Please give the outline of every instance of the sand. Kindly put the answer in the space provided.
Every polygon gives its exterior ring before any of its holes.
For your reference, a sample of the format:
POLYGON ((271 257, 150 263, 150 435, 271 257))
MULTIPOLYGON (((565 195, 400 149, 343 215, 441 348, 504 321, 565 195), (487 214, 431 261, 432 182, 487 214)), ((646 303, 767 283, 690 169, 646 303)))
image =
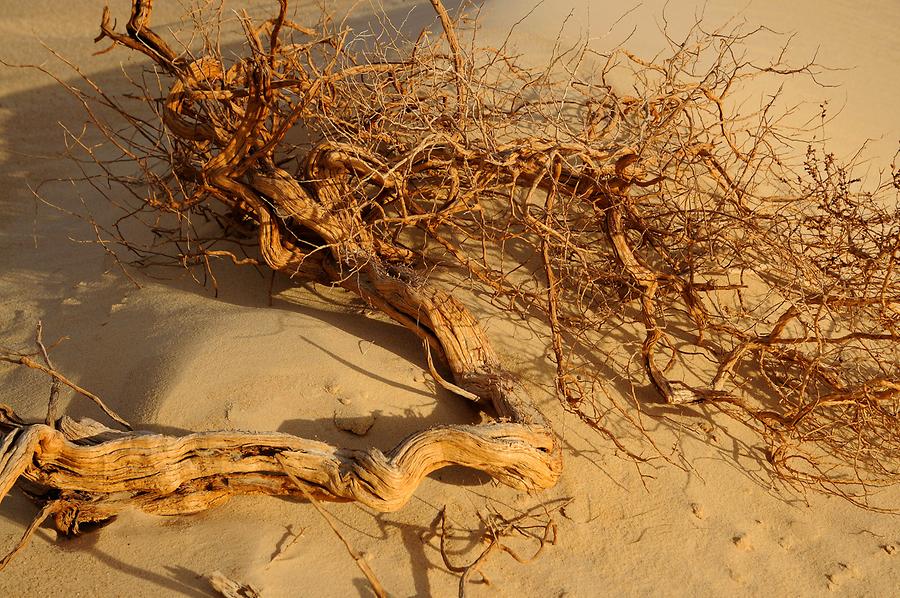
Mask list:
MULTIPOLYGON (((409 334, 337 293, 291 290, 276 282, 274 302, 269 306, 268 279, 251 269, 220 268, 218 297, 175 269, 133 273, 143 287, 138 290, 95 244, 85 223, 33 201, 32 188, 64 209, 104 208, 87 184, 64 182, 79 175, 74 163, 60 158, 64 138, 59 124, 77 128, 84 118, 79 107, 58 85, 34 70, 0 68, 0 203, 0 345, 19 347, 31 342, 36 322, 43 319, 46 338, 70 337, 52 353, 57 368, 98 394, 140 428, 169 432, 221 429, 280 430, 348 446, 389 448, 406 434, 433 424, 471 421, 477 415, 461 400, 435 388, 418 347, 409 334)), ((468 470, 448 469, 431 475, 402 512, 381 515, 355 505, 325 505, 393 596, 455 595, 459 577, 443 565, 432 525, 442 507, 459 538, 449 546, 456 563, 470 562, 479 553, 480 518, 494 512, 510 517, 532 508, 541 522, 550 509, 560 537, 536 561, 521 565, 505 554, 495 554, 483 568, 492 583, 470 585, 470 596, 727 595, 892 595, 900 583, 900 534, 894 517, 865 512, 841 500, 785 493, 774 486, 748 436, 737 426, 714 430, 706 418, 675 414, 652 425, 658 438, 678 443, 691 467, 687 470, 664 464, 639 467, 616 454, 613 445, 564 414, 544 387, 534 391, 566 447, 565 474, 556 489, 533 495, 514 492, 468 470)), ((195 517, 160 518, 127 512, 103 529, 72 539, 61 538, 47 525, 0 576, 0 596, 211 596, 205 576, 217 570, 261 589, 264 596, 370 596, 368 585, 338 539, 310 505, 272 498, 242 497, 195 517)), ((800 57, 820 46, 819 60, 846 69, 822 75, 840 88, 824 89, 797 80, 786 93, 815 107, 825 98, 844 109, 827 131, 839 153, 848 156, 870 138, 865 156, 874 170, 889 163, 900 137, 896 68, 900 47, 892 33, 900 23, 900 8, 894 0, 775 3, 726 1, 707 8, 709 22, 720 22, 740 11, 750 21, 799 32, 793 46, 800 57)), ((123 51, 91 56, 102 3, 4 2, 0 31, 0 58, 10 63, 43 63, 72 79, 43 46, 57 49, 111 89, 120 89, 119 64, 136 65, 123 51)), ((630 6, 601 9, 585 2, 548 2, 517 28, 513 42, 536 59, 552 44, 567 13, 575 11, 565 35, 589 34, 601 48, 622 42, 646 54, 658 49, 662 2, 644 2, 610 30, 609 22, 630 6)), ((29 419, 42 417, 49 384, 34 372, 0 368, 1 400, 29 419)), ((528 332, 495 318, 487 323, 509 365, 525 364, 543 352, 528 332)), ((0 542, 10 547, 37 510, 16 491, 0 504, 0 542)), ((499 35, 529 10, 519 0, 488 0, 483 11, 485 39, 499 35)), ((384 9, 413 28, 432 20, 427 4, 413 8, 398 0, 384 9)), ((673 26, 683 26, 695 13, 693 1, 667 8, 673 26)), ((155 24, 176 23, 180 10, 176 3, 158 2, 155 24)), ((249 2, 251 14, 266 14, 274 2, 249 2)), ((88 405, 72 402, 71 413, 99 417, 88 405)), ((513 538, 510 545, 529 554, 535 546, 513 538)), ((127 3, 115 2, 113 14, 126 15, 127 3)), ((899 505, 900 490, 885 496, 899 505)))

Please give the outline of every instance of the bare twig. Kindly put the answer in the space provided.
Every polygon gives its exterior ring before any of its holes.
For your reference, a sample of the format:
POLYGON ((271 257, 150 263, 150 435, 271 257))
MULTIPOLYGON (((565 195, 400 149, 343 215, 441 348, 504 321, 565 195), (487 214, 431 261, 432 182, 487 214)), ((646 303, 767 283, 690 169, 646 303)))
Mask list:
MULTIPOLYGON (((89 399, 97 405, 105 414, 128 430, 132 429, 131 425, 123 418, 110 408, 96 395, 76 384, 60 373, 35 361, 30 356, 17 354, 5 353, 7 354, 0 354, 0 361, 21 365, 40 371, 48 375, 54 380, 67 386, 79 394, 89 399)), ((48 408, 48 419, 51 415, 50 408, 48 408)))
POLYGON ((357 552, 339 529, 331 514, 314 499, 309 493, 303 483, 295 477, 285 465, 285 473, 324 519, 335 534, 341 541, 345 547, 348 553, 355 562, 368 581, 374 593, 380 598, 386 598, 387 594, 371 567, 364 557, 357 552))

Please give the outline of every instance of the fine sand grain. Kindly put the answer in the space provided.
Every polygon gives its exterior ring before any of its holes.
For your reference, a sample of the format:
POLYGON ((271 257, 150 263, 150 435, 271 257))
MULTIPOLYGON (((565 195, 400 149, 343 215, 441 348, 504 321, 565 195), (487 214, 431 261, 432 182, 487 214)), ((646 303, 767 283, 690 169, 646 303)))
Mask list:
MULTIPOLYGON (((407 332, 333 291, 285 290, 277 279, 270 306, 268 278, 249 268, 220 268, 217 298, 176 268, 134 273, 143 288, 137 289, 95 243, 87 224, 33 200, 32 189, 65 210, 104 209, 89 184, 64 182, 80 172, 60 156, 64 138, 59 125, 77 128, 84 118, 80 106, 58 85, 34 69, 0 68, 0 345, 19 347, 31 343, 37 321, 44 321, 45 338, 70 337, 52 352, 55 365, 75 382, 97 393, 138 427, 168 433, 216 429, 279 430, 344 446, 389 448, 408 434, 435 424, 469 422, 478 416, 466 403, 434 385, 417 342, 407 332)), ((677 440, 691 468, 640 466, 620 457, 610 443, 563 413, 547 390, 535 387, 534 392, 564 444, 566 469, 557 488, 535 495, 518 493, 466 469, 445 469, 426 478, 407 508, 383 515, 352 504, 325 504, 342 533, 366 561, 392 596, 456 595, 459 575, 448 571, 440 556, 437 517, 445 508, 451 561, 467 564, 481 553, 482 518, 531 515, 526 524, 556 523, 559 540, 528 565, 497 552, 482 569, 491 584, 471 583, 470 596, 727 595, 893 595, 900 584, 900 534, 895 517, 865 512, 839 499, 779 492, 740 427, 713 428, 706 419, 672 415, 658 435, 667 442, 677 440)), ((127 512, 106 527, 73 539, 61 538, 47 525, 0 575, 1 596, 210 596, 207 576, 216 571, 261 590, 263 596, 370 596, 369 585, 328 522, 307 503, 243 496, 195 517, 160 518, 127 512)), ((849 156, 870 139, 864 154, 873 173, 889 164, 900 138, 898 92, 900 5, 895 0, 792 2, 727 0, 705 9, 710 28, 735 15, 783 31, 798 31, 791 52, 801 61, 819 48, 818 62, 844 69, 825 73, 822 80, 842 87, 823 89, 803 80, 790 81, 785 101, 806 103, 813 115, 825 99, 838 115, 825 131, 839 155, 849 156)), ((1 1, 0 58, 11 64, 46 63, 66 80, 73 76, 48 54, 53 47, 111 90, 122 90, 121 69, 133 69, 139 60, 121 51, 92 56, 102 2, 1 1)), ((599 49, 623 42, 640 54, 658 51, 664 2, 645 2, 614 23, 630 6, 566 0, 546 3, 518 25, 509 42, 538 62, 563 30, 563 37, 591 36, 599 49)), ((49 384, 32 370, 0 368, 1 400, 29 420, 43 417, 49 384)), ((522 369, 543 351, 526 329, 493 319, 487 325, 509 367, 522 369)), ((484 40, 498 40, 529 11, 529 1, 487 0, 482 10, 484 40)), ((11 548, 36 513, 36 507, 17 491, 0 504, 0 543, 11 548)), ((428 1, 413 7, 399 0, 385 3, 384 12, 413 28, 434 22, 428 1)), ((694 21, 695 2, 669 2, 665 14, 675 31, 694 21)), ((183 12, 176 2, 159 2, 153 19, 161 31, 183 12)), ((538 546, 512 535, 509 545, 527 556, 538 546)), ((269 14, 275 2, 246 2, 252 15, 269 14)), ((98 417, 91 405, 73 401, 68 413, 98 417)), ((351 25, 364 26, 369 4, 364 2, 351 25)), ((113 15, 127 16, 128 2, 112 2, 113 15)), ((754 45, 749 50, 759 56, 778 49, 754 45)), ((900 490, 886 494, 900 508, 900 490)))

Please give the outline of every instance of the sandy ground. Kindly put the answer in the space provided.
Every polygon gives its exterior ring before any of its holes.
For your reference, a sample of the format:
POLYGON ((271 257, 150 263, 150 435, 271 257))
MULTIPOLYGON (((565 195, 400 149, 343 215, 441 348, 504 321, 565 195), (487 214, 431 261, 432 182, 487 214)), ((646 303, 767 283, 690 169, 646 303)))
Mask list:
MULTIPOLYGON (((71 337, 52 353, 58 369, 101 396, 139 427, 168 432, 210 429, 280 430, 348 446, 389 448, 407 433, 438 423, 471 421, 475 415, 464 402, 434 389, 416 342, 399 327, 367 314, 338 294, 289 291, 277 284, 274 304, 268 305, 268 280, 252 270, 220 269, 218 298, 176 270, 136 274, 144 288, 136 289, 95 245, 78 242, 92 237, 86 224, 33 201, 31 188, 66 209, 104 209, 89 185, 64 182, 79 173, 71 162, 58 158, 64 144, 60 124, 77 128, 84 118, 79 107, 60 87, 35 70, 0 69, 0 345, 29 344, 37 320, 44 320, 47 338, 71 337), (335 428, 334 417, 362 418, 374 413, 374 424, 363 438, 335 428)), ((348 539, 362 552, 392 596, 455 595, 458 577, 443 565, 431 527, 442 506, 457 534, 449 549, 459 564, 478 555, 479 514, 500 513, 508 518, 531 509, 539 523, 552 510, 560 541, 528 565, 498 553, 482 568, 492 583, 470 585, 471 596, 726 595, 892 595, 900 583, 900 536, 896 518, 864 512, 840 500, 778 492, 743 431, 734 426, 712 432, 707 416, 673 413, 656 423, 658 439, 677 443, 691 465, 689 472, 667 465, 639 467, 617 456, 612 445, 563 414, 545 388, 534 391, 566 446, 566 470, 558 487, 535 496, 514 492, 468 470, 446 469, 427 478, 408 507, 395 514, 378 514, 354 505, 328 505, 348 539)), ((73 539, 58 538, 50 527, 41 528, 28 549, 0 574, 0 596, 209 596, 205 575, 216 570, 262 589, 264 596, 370 596, 370 590, 340 542, 310 505, 271 498, 238 498, 199 516, 162 519, 129 512, 101 530, 73 539)), ((741 9, 748 20, 799 32, 794 46, 800 56, 820 46, 819 60, 850 70, 827 73, 828 82, 845 86, 826 90, 800 82, 788 93, 815 106, 825 98, 844 109, 828 133, 845 156, 871 138, 866 156, 874 166, 888 164, 900 138, 900 113, 896 109, 900 45, 892 34, 900 23, 900 5, 893 1, 794 2, 786 12, 777 1, 749 3, 726 1, 707 8, 707 19, 719 23, 741 9)), ((43 45, 58 49, 98 80, 116 89, 120 64, 135 66, 123 52, 91 56, 102 3, 4 2, 0 31, 0 58, 13 63, 45 63, 64 74, 43 45)), ((606 47, 625 39, 640 52, 657 48, 663 3, 645 2, 610 29, 611 13, 586 2, 549 2, 517 28, 514 41, 536 56, 553 42, 570 7, 574 11, 566 36, 585 32, 606 47)), ((0 368, 1 399, 27 418, 42 417, 48 383, 30 372, 0 368)), ((512 367, 534 361, 543 351, 526 332, 495 318, 487 324, 512 367)), ((10 547, 37 510, 16 491, 0 505, 0 542, 10 547)), ((490 0, 483 10, 485 35, 498 35, 529 10, 520 0, 490 0)), ((669 4, 669 21, 678 28, 694 15, 694 2, 669 4)), ((156 24, 175 23, 181 9, 174 3, 158 2, 156 24)), ((432 20, 426 6, 411 12, 410 28, 432 20)), ((392 16, 408 15, 408 3, 398 1, 385 7, 392 16)), ((252 14, 265 14, 273 2, 250 2, 252 14)), ((528 553, 534 546, 512 539, 511 545, 528 553)), ((72 413, 97 415, 75 402, 72 413)), ((126 15, 128 7, 116 1, 113 14, 126 15)), ((886 496, 899 506, 900 491, 886 496)))

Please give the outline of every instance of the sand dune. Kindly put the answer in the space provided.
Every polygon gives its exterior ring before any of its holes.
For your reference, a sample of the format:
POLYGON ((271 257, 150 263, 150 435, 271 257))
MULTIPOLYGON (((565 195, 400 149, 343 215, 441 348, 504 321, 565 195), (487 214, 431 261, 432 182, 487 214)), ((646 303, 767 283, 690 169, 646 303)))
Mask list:
MULTIPOLYGON (((35 70, 0 68, 0 204, 0 346, 29 345, 37 320, 44 320, 46 338, 70 337, 52 353, 57 368, 96 393, 139 427, 166 432, 221 429, 279 430, 347 446, 388 448, 406 435, 436 423, 464 423, 478 417, 467 404, 434 387, 417 344, 408 333, 335 292, 303 293, 276 281, 274 302, 269 305, 269 279, 250 268, 220 268, 217 297, 176 268, 134 273, 143 288, 137 289, 98 246, 78 242, 93 237, 86 223, 34 201, 31 188, 66 210, 105 209, 94 188, 65 180, 80 175, 73 163, 62 158, 60 123, 75 129, 84 120, 80 107, 57 84, 35 70), (339 429, 358 420, 371 425, 364 437, 339 429)), ((669 414, 677 426, 659 424, 659 439, 677 440, 692 468, 638 466, 616 455, 615 447, 564 414, 546 388, 534 389, 565 446, 566 470, 558 487, 533 496, 496 485, 480 474, 456 468, 430 475, 405 510, 383 515, 355 505, 328 505, 345 534, 368 561, 392 596, 454 595, 459 578, 443 565, 432 525, 443 506, 458 536, 450 555, 465 563, 477 556, 478 516, 495 511, 510 517, 532 508, 540 521, 543 505, 555 509, 560 541, 526 566, 500 553, 483 568, 492 585, 471 584, 470 596, 725 595, 892 595, 900 582, 900 537, 895 518, 862 511, 841 500, 814 495, 803 498, 776 488, 740 429, 711 432, 707 420, 669 414)), ((163 519, 128 512, 107 527, 74 539, 58 538, 48 525, 0 576, 0 596, 98 595, 131 596, 212 595, 204 576, 216 570, 262 589, 264 596, 369 596, 369 587, 339 541, 310 505, 271 498, 244 497, 197 516, 163 519)), ((893 32, 900 23, 900 6, 892 1, 779 4, 769 0, 748 4, 728 1, 706 8, 713 25, 740 12, 751 22, 799 32, 793 47, 800 58, 820 46, 819 61, 853 70, 826 72, 824 79, 843 87, 825 90, 798 80, 785 99, 817 105, 825 98, 844 111, 827 129, 836 149, 847 156, 871 138, 865 155, 874 170, 889 163, 900 137, 900 115, 896 109, 900 47, 893 32)), ((42 47, 54 47, 110 89, 123 91, 119 68, 134 69, 140 62, 120 52, 91 56, 102 3, 4 2, 0 33, 0 58, 10 63, 47 63, 66 80, 74 77, 42 47)), ((565 36, 590 35, 601 48, 622 42, 651 55, 658 46, 663 2, 646 2, 609 28, 628 7, 602 8, 585 1, 547 2, 518 26, 511 42, 538 59, 554 42, 568 12, 565 36)), ((30 371, 0 368, 1 399, 25 418, 43 417, 48 383, 30 371)), ((524 365, 543 353, 525 329, 494 319, 487 324, 510 365, 524 365)), ((530 9, 526 1, 488 0, 483 7, 484 40, 497 40, 530 9)), ((0 541, 10 547, 37 510, 20 492, 0 504, 0 541)), ((398 0, 382 8, 412 30, 434 21, 427 2, 413 7, 398 0)), ((693 21, 695 2, 667 7, 674 28, 693 21)), ((155 23, 176 23, 182 11, 177 3, 157 2, 155 23)), ((98 417, 92 406, 73 400, 70 413, 98 417)), ((246 2, 252 14, 268 14, 274 2, 246 2)), ((355 26, 372 23, 364 3, 355 26)), ((127 14, 127 2, 112 3, 114 14, 127 14)), ((511 544, 528 554, 534 546, 514 539, 511 544)))

